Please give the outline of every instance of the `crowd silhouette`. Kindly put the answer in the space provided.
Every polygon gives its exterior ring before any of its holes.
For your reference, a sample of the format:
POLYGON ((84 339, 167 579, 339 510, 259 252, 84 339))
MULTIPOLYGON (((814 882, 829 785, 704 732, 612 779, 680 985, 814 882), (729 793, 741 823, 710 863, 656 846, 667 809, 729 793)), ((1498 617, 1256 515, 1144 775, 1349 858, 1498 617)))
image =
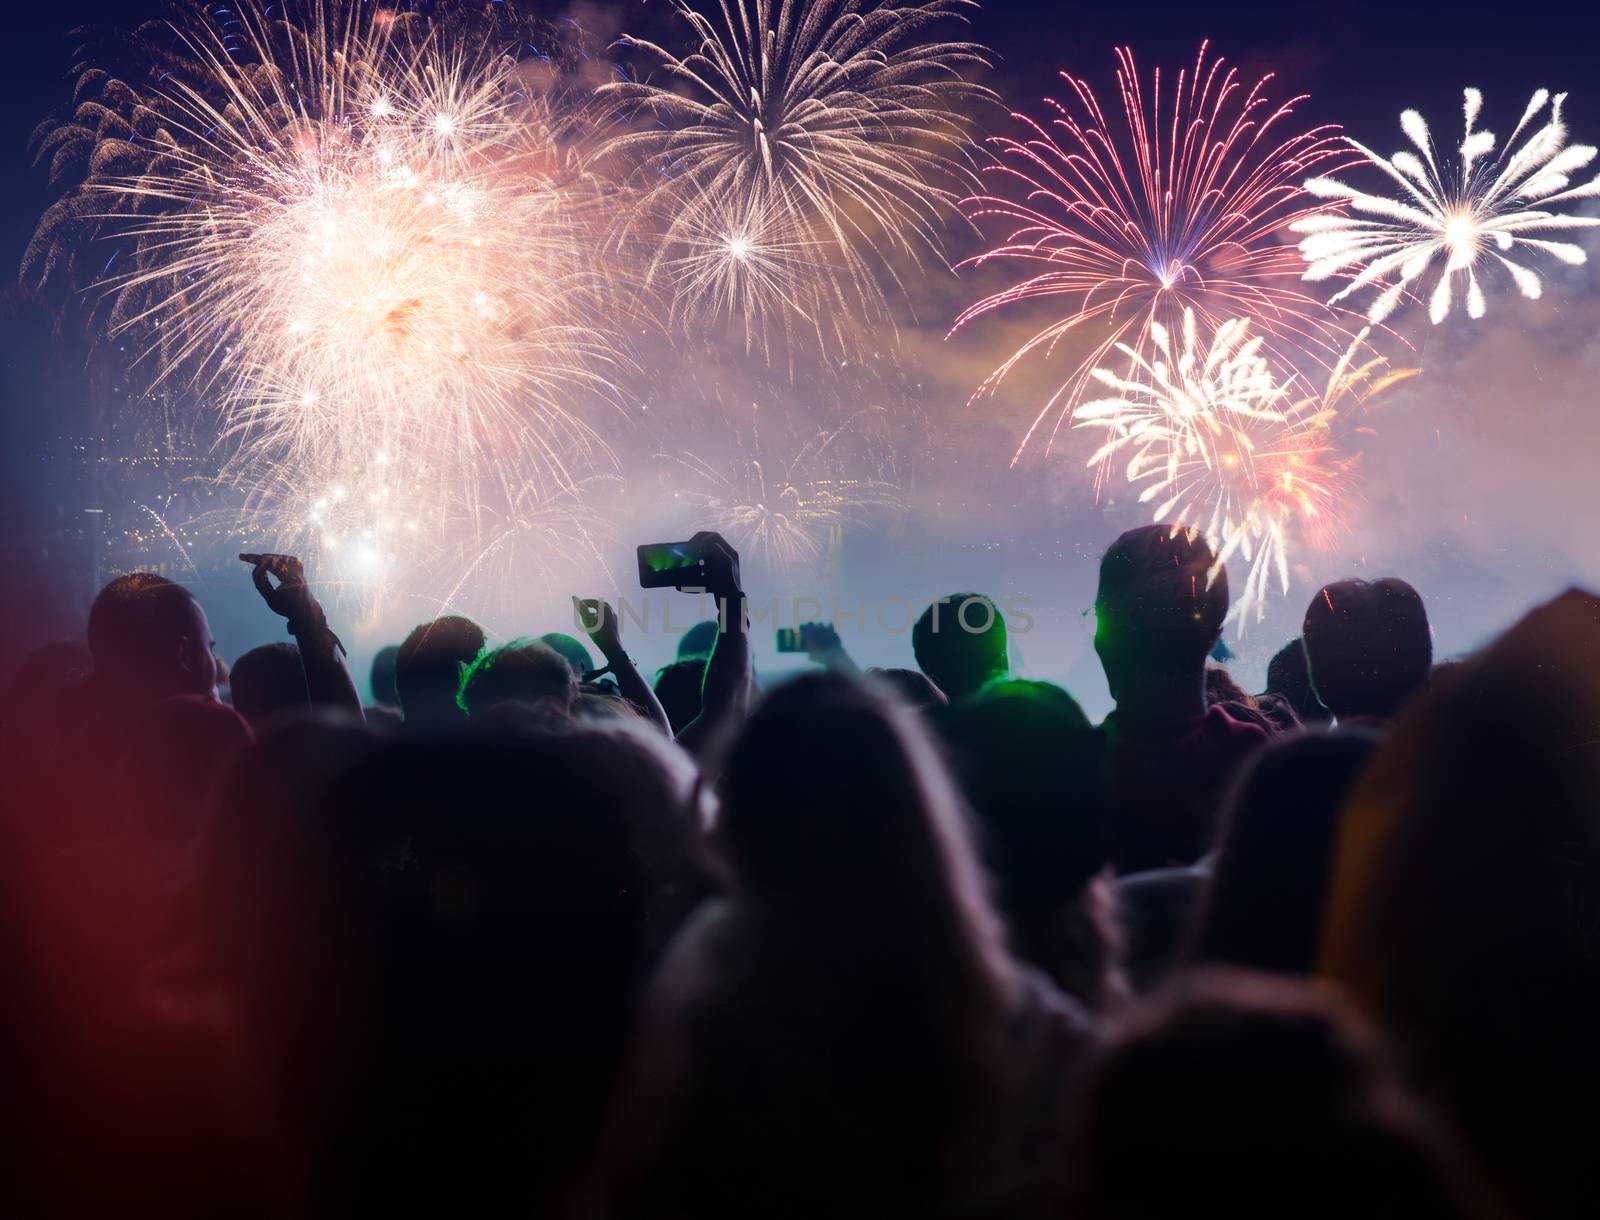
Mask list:
POLYGON ((1011 673, 1002 610, 978 592, 942 598, 914 626, 915 668, 860 670, 826 624, 800 630, 808 673, 767 685, 753 671, 737 552, 714 533, 693 539, 709 560, 694 576, 720 607, 652 682, 636 668, 611 605, 574 599, 585 639, 554 633, 493 646, 468 618, 434 618, 377 655, 364 709, 337 637, 295 557, 248 553, 249 578, 289 634, 222 664, 203 607, 182 585, 145 573, 119 576, 93 600, 85 638, 39 648, 9 677, 0 711, 0 1078, 6 1085, 0 1175, 16 1216, 313 1217, 403 1213, 665 1218, 908 1217, 1152 1220, 1210 1208, 1239 1217, 1574 1217, 1593 1214, 1600 1112, 1600 599, 1575 591, 1533 611, 1473 657, 1436 667, 1423 599, 1398 578, 1326 585, 1253 696, 1212 661, 1229 603, 1227 574, 1200 533, 1156 524, 1118 536, 1100 562, 1094 642, 1116 709, 1095 726, 1066 689, 1011 673))

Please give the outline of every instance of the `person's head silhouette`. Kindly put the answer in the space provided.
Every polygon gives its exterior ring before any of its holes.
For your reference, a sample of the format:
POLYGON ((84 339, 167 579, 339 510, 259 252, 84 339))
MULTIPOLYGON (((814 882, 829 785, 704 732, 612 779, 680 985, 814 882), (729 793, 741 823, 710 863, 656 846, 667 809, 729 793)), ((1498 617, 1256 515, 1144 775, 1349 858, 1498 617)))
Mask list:
POLYGON ((230 669, 231 702, 234 708, 255 730, 280 713, 307 709, 309 705, 306 679, 298 646, 287 641, 261 645, 241 655, 230 669))
POLYGON ((1151 525, 1129 530, 1117 538, 1102 558, 1095 606, 1097 623, 1094 645, 1119 712, 1126 715, 1193 716, 1205 711, 1204 684, 1207 658, 1219 639, 1230 599, 1226 573, 1200 532, 1176 525, 1151 525))
POLYGON ((717 621, 713 619, 698 622, 686 630, 678 644, 676 655, 681 660, 707 657, 711 653, 717 641, 718 629, 717 621))
POLYGON ((1432 639, 1425 608, 1417 591, 1402 579, 1386 578, 1375 581, 1344 580, 1327 585, 1312 599, 1305 616, 1302 632, 1311 685, 1323 705, 1341 720, 1356 716, 1391 719, 1410 697, 1426 685, 1432 661, 1432 639))
POLYGON ((139 572, 115 578, 97 596, 90 610, 87 637, 97 683, 121 701, 148 704, 173 695, 198 695, 214 699, 217 684, 226 677, 226 669, 215 655, 215 645, 206 615, 194 597, 184 587, 155 574, 139 572))
POLYGON ((1287 1216, 1332 1220, 1363 1213, 1420 1220, 1482 1220, 1496 1212, 1476 1207, 1479 1186, 1467 1173, 1457 1150, 1408 1091, 1400 1070, 1373 1030, 1330 989, 1245 973, 1202 972, 1123 1023, 1081 1079, 1073 1163, 1074 1195, 1066 1214, 1098 1220, 1129 1220, 1189 1214, 1207 1200, 1232 1217, 1257 1220, 1287 1216))
POLYGON ((590 653, 583 643, 571 635, 558 632, 551 632, 538 637, 539 641, 560 655, 568 664, 579 684, 586 681, 590 673, 597 668, 590 653))
POLYGON ((537 640, 516 640, 481 655, 462 677, 459 698, 460 708, 471 716, 478 717, 503 704, 549 704, 562 711, 570 710, 577 692, 577 680, 567 660, 547 645, 537 640))
POLYGON ((396 683, 396 669, 400 646, 391 644, 383 646, 374 654, 370 671, 370 683, 373 701, 378 706, 388 708, 398 708, 400 703, 396 683))
POLYGON ((1062 988, 1093 1007, 1101 1006, 1114 986, 1113 946, 1092 917, 1096 898, 1090 886, 1110 860, 1106 832, 1107 767, 1103 743, 1076 702, 1066 691, 1049 683, 1011 679, 992 683, 980 693, 951 709, 942 726, 968 804, 976 820, 983 857, 993 879, 995 898, 1009 926, 1013 951, 1050 975, 1062 988))
POLYGON ((1303 641, 1298 636, 1282 647, 1269 661, 1265 693, 1278 696, 1285 700, 1300 721, 1307 723, 1322 723, 1332 719, 1327 709, 1312 690, 1303 641))
POLYGON ((484 649, 485 641, 482 629, 465 617, 451 615, 438 618, 415 628, 401 646, 396 659, 395 683, 401 707, 408 724, 456 724, 462 714, 457 702, 462 675, 484 649))
POLYGON ((657 675, 654 691, 664 710, 674 733, 680 732, 700 714, 702 705, 701 694, 707 662, 704 656, 683 657, 662 668, 657 675))
POLYGON ((992 679, 1005 676, 1009 670, 1006 623, 994 601, 980 593, 956 593, 931 603, 914 625, 912 640, 914 654, 919 668, 952 701, 972 695, 992 679))

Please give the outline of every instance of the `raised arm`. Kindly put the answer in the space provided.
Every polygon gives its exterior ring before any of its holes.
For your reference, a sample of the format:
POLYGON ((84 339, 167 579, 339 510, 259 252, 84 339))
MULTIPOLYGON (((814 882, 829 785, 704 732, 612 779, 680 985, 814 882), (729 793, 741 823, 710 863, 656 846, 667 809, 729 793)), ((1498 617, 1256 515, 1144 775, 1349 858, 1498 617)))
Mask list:
POLYGON ((638 670, 632 658, 623 648, 620 638, 620 618, 609 604, 599 599, 581 599, 573 597, 573 605, 579 626, 587 633, 606 661, 611 673, 616 677, 621 694, 643 715, 668 736, 672 736, 670 721, 648 682, 638 670))
POLYGON ((861 671, 846 650, 834 624, 818 622, 806 622, 799 625, 800 642, 809 658, 825 668, 853 677, 859 677, 861 671))
POLYGON ((287 620, 288 633, 297 641, 307 686, 308 702, 311 707, 337 707, 364 719, 360 697, 344 661, 344 646, 328 626, 322 607, 309 589, 300 559, 291 555, 243 553, 238 558, 252 565, 252 581, 269 608, 287 620))
POLYGON ((750 699, 752 667, 750 645, 737 551, 716 533, 699 533, 690 540, 707 545, 710 561, 703 570, 704 590, 716 599, 718 634, 704 674, 701 713, 678 734, 678 742, 698 756, 725 727, 738 724, 746 713, 750 699))

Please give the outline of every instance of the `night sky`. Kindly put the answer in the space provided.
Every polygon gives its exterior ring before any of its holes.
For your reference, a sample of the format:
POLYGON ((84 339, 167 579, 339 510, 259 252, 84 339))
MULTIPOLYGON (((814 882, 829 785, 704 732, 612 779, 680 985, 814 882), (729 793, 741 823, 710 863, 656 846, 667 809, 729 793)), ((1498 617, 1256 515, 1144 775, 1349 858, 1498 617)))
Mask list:
MULTIPOLYGON (((992 0, 973 15, 973 35, 997 53, 996 89, 1015 107, 1028 108, 1040 97, 1057 92, 1057 72, 1066 68, 1100 86, 1110 83, 1112 47, 1130 44, 1143 66, 1189 63, 1202 38, 1250 74, 1275 70, 1286 88, 1312 95, 1302 113, 1315 122, 1336 122, 1385 151, 1398 136, 1395 116, 1408 104, 1428 114, 1452 114, 1467 83, 1489 90, 1490 100, 1515 108, 1537 87, 1572 91, 1567 110, 1575 132, 1594 131, 1600 124, 1600 5, 1589 3, 1383 3, 1063 4, 992 0)), ((132 22, 156 9, 143 0, 78 0, 72 3, 7 3, 1 16, 0 153, 11 168, 4 203, 0 265, 15 266, 45 197, 40 176, 26 172, 26 136, 49 111, 66 100, 71 29, 89 22, 132 22)), ((567 11, 601 11, 624 28, 663 9, 658 0, 621 5, 583 4, 567 11)), ((531 5, 536 12, 561 12, 564 5, 531 5)))
MULTIPOLYGON (((1542 485, 1581 482, 1596 440, 1594 414, 1596 290, 1592 259, 1589 270, 1571 281, 1568 302, 1502 308, 1490 343, 1441 334, 1419 336, 1432 376, 1430 395, 1387 432, 1390 453, 1368 470, 1373 512, 1348 551, 1346 567, 1365 566, 1367 552, 1412 569, 1433 611, 1441 654, 1469 648, 1525 605, 1570 580, 1600 581, 1592 494, 1571 486, 1559 496, 1542 485), (1462 408, 1458 447, 1434 451, 1406 446, 1447 445, 1450 394, 1494 381, 1510 363, 1531 370, 1502 384, 1534 391, 1462 408), (1569 428, 1580 422, 1576 440, 1496 457, 1531 433, 1569 428), (1410 528, 1386 551, 1380 527, 1402 519, 1410 528), (1516 477, 1541 486, 1537 498, 1506 482, 1516 477), (1572 460, 1583 464, 1542 476, 1548 461, 1572 460), (1408 484, 1396 499, 1384 478, 1408 484)), ((991 84, 1012 108, 1036 111, 1040 97, 1062 94, 1056 71, 1067 67, 1110 97, 1114 46, 1131 44, 1141 68, 1187 66, 1203 37, 1251 78, 1264 71, 1279 74, 1272 97, 1309 93, 1297 116, 1306 126, 1331 121, 1385 154, 1401 146, 1398 112, 1410 105, 1432 118, 1439 142, 1458 140, 1461 88, 1472 84, 1486 91, 1485 125, 1507 133, 1535 87, 1572 91, 1565 111, 1575 142, 1600 142, 1600 4, 1569 4, 1057 4, 991 0, 973 15, 972 36, 997 53, 991 84)), ((41 174, 28 166, 24 143, 35 124, 67 99, 71 27, 87 22, 132 22, 155 9, 136 0, 121 3, 7 4, 0 39, 0 154, 10 186, 0 206, 0 267, 15 268, 47 195, 41 174)), ((1031 414, 1025 400, 995 404, 990 431, 972 421, 979 443, 954 481, 979 479, 994 504, 1040 505, 1067 534, 1082 537, 1081 555, 1096 553, 1117 530, 1140 522, 1138 514, 1104 512, 1049 469, 1006 470, 1013 425, 1031 414)), ((984 343, 982 334, 951 344, 952 371, 930 379, 928 412, 955 418, 969 389, 961 380, 998 353, 960 348, 984 343)), ((1036 647, 1050 662, 1032 666, 1097 702, 1085 624, 1076 623, 1068 645, 1036 647)), ((1306 592, 1299 588, 1240 654, 1243 669, 1258 672, 1265 656, 1292 633, 1306 592)), ((573 7, 596 24, 663 32, 661 4, 653 2, 573 7)), ((1081 559, 1077 571, 1041 597, 1047 605, 1087 605, 1093 565, 1081 559)), ((238 627, 244 647, 262 638, 262 619, 245 616, 238 627)), ((1011 570, 995 578, 1023 589, 1031 574, 1011 570)), ((992 131, 1012 130, 998 110, 983 120, 992 131)), ((929 320, 930 345, 941 335, 945 318, 929 320)), ((961 572, 949 572, 938 583, 970 584, 961 572)), ((529 2, 534 11, 554 16, 561 8, 529 2)), ((17 431, 9 419, 3 437, 13 445, 17 431)), ((15 341, 6 345, 9 361, 19 360, 15 341)), ((886 653, 878 663, 909 663, 886 653)))

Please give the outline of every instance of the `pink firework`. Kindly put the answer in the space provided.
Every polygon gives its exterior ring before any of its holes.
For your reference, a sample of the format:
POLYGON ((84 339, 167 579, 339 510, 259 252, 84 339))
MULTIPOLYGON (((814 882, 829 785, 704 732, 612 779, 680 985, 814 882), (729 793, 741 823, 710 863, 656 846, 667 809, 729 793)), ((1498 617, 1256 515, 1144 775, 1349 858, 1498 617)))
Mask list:
POLYGON ((1176 326, 1187 308, 1213 329, 1234 318, 1246 318, 1291 368, 1304 353, 1331 367, 1350 339, 1343 312, 1300 290, 1303 267, 1288 228, 1299 220, 1329 208, 1301 188, 1306 177, 1349 164, 1350 155, 1331 124, 1295 132, 1289 119, 1304 95, 1276 104, 1266 96, 1270 73, 1248 88, 1220 58, 1207 63, 1207 43, 1202 43, 1193 68, 1177 72, 1176 86, 1164 97, 1161 72, 1155 71, 1148 100, 1129 49, 1117 50, 1123 124, 1114 130, 1089 84, 1063 72, 1077 106, 1046 99, 1055 114, 1045 124, 1017 113, 1029 130, 1025 139, 995 138, 996 160, 987 171, 1001 176, 1013 191, 964 200, 970 218, 1000 217, 1014 226, 1002 243, 965 264, 1005 263, 1026 277, 966 308, 950 332, 1006 306, 1059 297, 1069 310, 1034 334, 984 381, 972 400, 992 392, 1010 371, 1036 351, 1048 355, 1075 329, 1095 322, 1093 347, 1045 402, 1017 448, 1014 463, 1049 419, 1048 453, 1062 424, 1070 420, 1093 370, 1118 343, 1143 350, 1153 322, 1176 326))

